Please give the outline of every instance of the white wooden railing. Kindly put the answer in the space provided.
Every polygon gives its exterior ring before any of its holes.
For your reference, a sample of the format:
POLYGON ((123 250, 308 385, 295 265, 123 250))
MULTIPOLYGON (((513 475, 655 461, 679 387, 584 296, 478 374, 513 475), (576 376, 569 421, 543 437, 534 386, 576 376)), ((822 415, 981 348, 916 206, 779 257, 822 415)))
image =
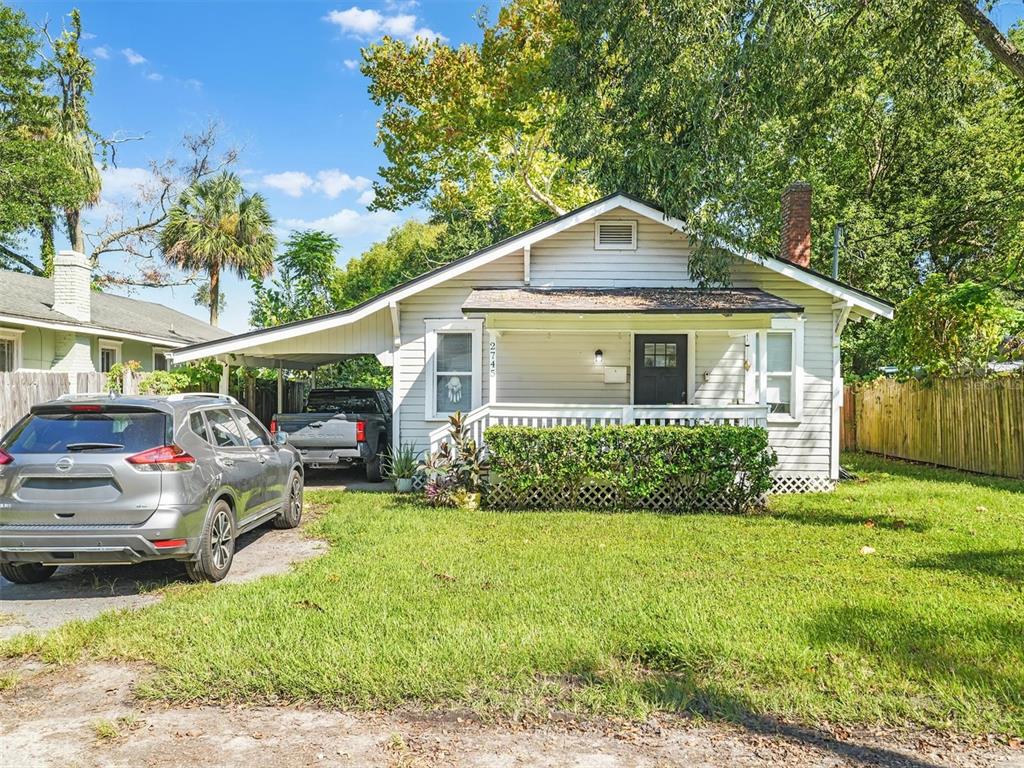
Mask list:
MULTIPOLYGON (((601 426, 622 424, 691 426, 702 424, 727 424, 739 426, 767 426, 767 407, 755 405, 696 406, 688 405, 667 405, 663 406, 509 403, 489 403, 466 414, 465 423, 478 445, 482 445, 484 431, 491 426, 522 426, 539 428, 561 426, 601 426)), ((449 436, 449 426, 445 424, 429 433, 431 453, 449 436)))

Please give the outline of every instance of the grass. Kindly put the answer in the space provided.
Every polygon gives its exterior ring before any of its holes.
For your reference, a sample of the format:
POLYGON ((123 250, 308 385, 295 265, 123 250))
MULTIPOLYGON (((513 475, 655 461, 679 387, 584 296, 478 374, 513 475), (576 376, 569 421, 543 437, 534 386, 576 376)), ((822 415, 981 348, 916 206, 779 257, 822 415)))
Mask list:
POLYGON ((311 530, 332 543, 331 551, 288 574, 237 586, 200 586, 171 590, 164 602, 142 611, 114 613, 4 645, 7 654, 33 653, 51 661, 72 661, 80 656, 153 661, 159 670, 141 692, 174 701, 317 701, 331 705, 386 708, 407 704, 469 707, 482 712, 543 713, 553 708, 639 718, 656 711, 687 711, 725 719, 765 714, 810 723, 914 724, 967 732, 1024 734, 1024 483, 978 477, 856 456, 848 464, 864 478, 831 494, 778 497, 767 514, 744 516, 700 515, 464 512, 423 508, 407 497, 378 494, 310 494, 323 510, 311 530))

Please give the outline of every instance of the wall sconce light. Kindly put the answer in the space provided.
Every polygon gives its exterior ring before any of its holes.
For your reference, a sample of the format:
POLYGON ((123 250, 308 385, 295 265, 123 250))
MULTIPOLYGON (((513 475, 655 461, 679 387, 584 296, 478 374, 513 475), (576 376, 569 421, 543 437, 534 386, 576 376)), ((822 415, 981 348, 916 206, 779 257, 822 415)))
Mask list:
POLYGON ((601 349, 597 349, 594 353, 594 361, 595 365, 603 365, 603 352, 601 349))

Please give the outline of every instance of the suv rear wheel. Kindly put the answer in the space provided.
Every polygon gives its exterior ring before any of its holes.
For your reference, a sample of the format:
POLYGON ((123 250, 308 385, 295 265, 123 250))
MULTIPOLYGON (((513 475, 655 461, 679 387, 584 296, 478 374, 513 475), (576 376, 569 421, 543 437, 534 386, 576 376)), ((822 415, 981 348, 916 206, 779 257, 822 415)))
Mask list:
POLYGON ((11 582, 19 584, 31 584, 46 581, 56 570, 58 566, 46 565, 35 563, 13 563, 5 562, 0 564, 0 575, 11 582))
POLYGON ((288 490, 284 505, 279 513, 272 521, 274 529, 288 529, 297 527, 301 521, 303 501, 303 485, 301 475, 296 471, 292 471, 289 481, 288 490))
POLYGON ((217 501, 204 524, 196 558, 185 563, 187 574, 191 580, 199 582, 203 581, 216 582, 224 578, 230 569, 235 549, 235 531, 232 511, 228 503, 222 499, 217 501))

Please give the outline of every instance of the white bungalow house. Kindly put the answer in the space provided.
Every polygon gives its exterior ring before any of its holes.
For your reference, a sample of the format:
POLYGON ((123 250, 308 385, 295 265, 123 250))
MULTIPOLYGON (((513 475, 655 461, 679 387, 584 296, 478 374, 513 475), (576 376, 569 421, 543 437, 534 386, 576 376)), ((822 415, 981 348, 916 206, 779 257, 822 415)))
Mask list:
POLYGON ((418 277, 348 310, 171 351, 175 363, 213 356, 225 363, 306 368, 359 354, 373 354, 394 370, 394 441, 426 449, 443 439, 449 414, 462 410, 478 437, 488 425, 729 423, 766 426, 778 455, 777 486, 789 490, 827 489, 838 476, 838 433, 842 388, 838 340, 848 320, 892 316, 892 307, 884 301, 810 269, 810 186, 797 182, 783 194, 783 244, 779 258, 726 249, 732 277, 729 289, 699 290, 690 275, 689 259, 695 248, 684 223, 631 196, 616 193, 418 277))

